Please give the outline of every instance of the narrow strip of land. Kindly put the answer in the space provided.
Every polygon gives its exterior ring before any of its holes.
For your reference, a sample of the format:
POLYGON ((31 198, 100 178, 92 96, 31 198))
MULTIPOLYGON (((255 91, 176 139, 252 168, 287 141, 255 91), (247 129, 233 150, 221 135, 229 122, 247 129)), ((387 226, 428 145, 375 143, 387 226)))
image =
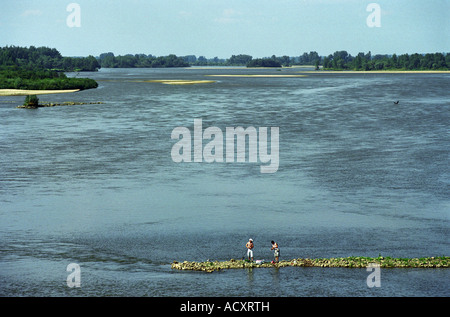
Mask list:
POLYGON ((105 104, 102 102, 66 102, 58 103, 48 102, 46 103, 42 103, 36 106, 22 105, 17 106, 17 108, 28 109, 34 109, 44 107, 49 107, 64 106, 83 105, 101 104, 105 104))
POLYGON ((141 82, 145 82, 158 83, 173 85, 191 85, 198 84, 215 83, 215 81, 211 80, 190 80, 170 79, 162 79, 160 80, 146 80, 141 82))
POLYGON ((191 262, 187 261, 181 262, 174 261, 171 265, 172 269, 211 272, 226 269, 259 268, 278 267, 333 267, 356 268, 366 268, 374 265, 378 265, 382 268, 449 268, 450 257, 445 256, 439 257, 413 258, 401 258, 381 257, 376 258, 364 257, 330 258, 321 258, 315 259, 301 258, 281 261, 278 263, 266 262, 262 261, 250 262, 243 260, 216 261, 196 262, 191 262))
POLYGON ((426 70, 370 70, 366 71, 360 70, 345 70, 347 71, 341 70, 321 70, 317 71, 303 71, 296 73, 312 74, 316 74, 314 73, 321 74, 450 74, 450 71, 446 71, 444 70, 440 71, 434 70, 436 71, 426 70))
POLYGON ((68 93, 77 92, 81 90, 79 89, 65 90, 30 90, 10 89, 0 89, 0 96, 21 96, 32 95, 53 94, 68 93))
POLYGON ((274 78, 281 77, 279 78, 287 77, 285 78, 294 77, 306 77, 306 75, 302 75, 284 74, 277 75, 265 74, 227 74, 217 74, 215 75, 206 75, 204 76, 215 77, 246 77, 265 78, 274 78))

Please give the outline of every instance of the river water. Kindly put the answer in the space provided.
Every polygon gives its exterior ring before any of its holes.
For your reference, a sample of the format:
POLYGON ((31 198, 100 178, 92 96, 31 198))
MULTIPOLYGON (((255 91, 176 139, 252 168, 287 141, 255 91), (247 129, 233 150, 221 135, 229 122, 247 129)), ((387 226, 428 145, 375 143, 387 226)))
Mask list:
POLYGON ((171 262, 240 259, 245 256, 245 243, 252 237, 255 244, 255 259, 273 260, 270 240, 278 241, 281 251, 281 259, 362 256, 420 257, 449 255, 450 170, 449 166, 450 78, 449 74, 375 74, 319 73, 305 69, 190 68, 186 69, 103 69, 98 72, 68 75, 94 78, 99 82, 99 88, 76 93, 39 96, 41 102, 104 102, 100 104, 17 110, 25 97, 0 97, 0 296, 123 296, 218 297, 403 296, 449 296, 449 269, 380 269, 380 287, 369 287, 366 281, 370 272, 365 269, 326 268, 297 268, 234 270, 211 273, 175 271, 169 267, 171 262), (172 147, 180 140, 170 138, 175 127, 186 127, 194 135, 194 119, 202 119, 202 131, 214 126, 225 133, 227 127, 279 128, 279 166, 275 173, 261 173, 262 161, 254 162, 175 162, 171 155, 172 147), (212 80, 216 82, 191 85, 173 85, 146 81, 159 79, 212 80), (79 265, 81 287, 69 287, 67 266, 73 262, 79 265), (307 75, 303 77, 223 77, 205 75, 307 75))

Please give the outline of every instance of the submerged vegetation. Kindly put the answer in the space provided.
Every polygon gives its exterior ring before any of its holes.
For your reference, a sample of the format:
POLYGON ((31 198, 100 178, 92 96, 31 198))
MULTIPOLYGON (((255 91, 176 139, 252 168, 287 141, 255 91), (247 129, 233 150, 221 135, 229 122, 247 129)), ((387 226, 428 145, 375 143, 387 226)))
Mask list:
MULTIPOLYGON (((84 105, 101 104, 105 104, 102 102, 66 102, 58 103, 48 102, 40 104, 38 102, 36 103, 28 103, 27 101, 28 95, 23 105, 17 106, 17 108, 28 109, 34 109, 44 107, 68 106, 79 105, 84 105)), ((38 98, 35 96, 34 96, 34 97, 38 98)))
POLYGON ((378 258, 368 257, 325 258, 321 258, 313 259, 303 258, 281 261, 279 263, 265 262, 249 262, 245 260, 237 260, 233 259, 226 261, 188 262, 190 261, 178 262, 174 261, 171 265, 172 269, 202 271, 208 272, 219 271, 225 269, 254 268, 273 267, 336 267, 353 268, 366 268, 373 265, 379 265, 380 268, 449 268, 450 257, 445 256, 439 257, 413 258, 395 258, 379 256, 378 258))

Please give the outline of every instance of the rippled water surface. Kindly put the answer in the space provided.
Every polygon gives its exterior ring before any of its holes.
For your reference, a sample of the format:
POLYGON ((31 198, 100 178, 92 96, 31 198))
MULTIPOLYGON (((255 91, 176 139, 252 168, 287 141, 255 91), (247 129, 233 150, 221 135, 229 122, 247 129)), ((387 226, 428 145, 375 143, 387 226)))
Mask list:
POLYGON ((244 258, 247 238, 254 238, 256 259, 272 260, 270 240, 277 240, 281 249, 281 258, 369 256, 416 257, 449 255, 449 166, 450 78, 448 74, 333 74, 304 72, 305 77, 218 77, 205 75, 300 75, 301 68, 275 70, 192 68, 188 69, 108 69, 78 75, 97 79, 100 88, 69 94, 39 96, 41 102, 52 101, 105 102, 101 104, 45 108, 34 110, 16 109, 25 97, 0 97, 0 296, 449 296, 448 269, 387 269, 381 271, 381 287, 369 288, 365 282, 369 273, 364 269, 300 268, 233 270, 210 274, 172 271, 169 264, 175 260, 223 260, 244 258), (202 118, 203 130, 215 126, 225 132, 227 127, 279 127, 279 168, 275 174, 260 173, 261 162, 195 163, 175 163, 171 156, 171 148, 178 140, 171 140, 172 129, 185 126, 193 133, 195 118, 202 118), (77 262, 81 268, 81 288, 68 288, 66 266, 77 262), (216 82, 194 85, 171 85, 147 81, 156 79, 212 80, 216 82))

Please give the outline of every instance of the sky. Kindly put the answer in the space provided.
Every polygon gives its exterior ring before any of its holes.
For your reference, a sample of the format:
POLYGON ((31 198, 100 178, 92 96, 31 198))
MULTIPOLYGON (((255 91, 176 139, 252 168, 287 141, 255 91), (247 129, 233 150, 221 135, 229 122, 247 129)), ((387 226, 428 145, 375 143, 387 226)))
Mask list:
POLYGON ((450 52, 450 0, 242 0, 0 0, 0 46, 44 46, 58 49, 63 56, 98 56, 102 53, 112 52, 116 55, 135 54, 151 54, 159 57, 173 54, 180 56, 190 55, 225 58, 240 54, 247 54, 254 57, 283 56, 298 56, 306 52, 317 51, 322 57, 343 49, 354 56, 360 52, 376 54, 389 54, 450 52), (367 9, 372 2, 379 6, 375 11, 367 9), (78 5, 79 10, 67 9, 72 4, 78 5))

